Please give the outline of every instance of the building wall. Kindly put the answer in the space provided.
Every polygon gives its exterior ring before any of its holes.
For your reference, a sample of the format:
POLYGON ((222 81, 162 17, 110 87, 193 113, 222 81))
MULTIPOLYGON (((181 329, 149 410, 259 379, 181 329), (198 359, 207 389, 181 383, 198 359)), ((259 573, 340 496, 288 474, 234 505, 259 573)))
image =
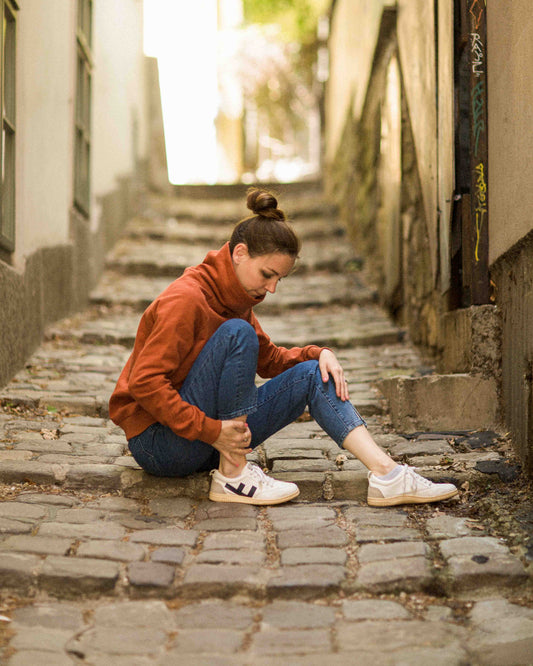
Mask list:
POLYGON ((338 1, 333 5, 329 46, 332 69, 326 92, 326 184, 329 193, 336 198, 352 239, 379 288, 381 299, 408 329, 413 341, 435 352, 443 372, 478 372, 499 382, 504 416, 515 446, 529 472, 533 474, 533 220, 533 190, 529 185, 528 161, 533 150, 533 69, 533 20, 527 0, 504 4, 492 3, 487 10, 489 181, 489 261, 495 304, 454 311, 447 294, 450 284, 450 208, 454 190, 454 4, 446 0, 398 0, 397 4, 338 1), (395 136, 394 94, 389 81, 395 60, 399 63, 401 138, 395 136), (396 167, 399 146, 401 158, 399 172, 396 167), (395 182, 399 179, 399 195, 395 182))
POLYGON ((76 94, 76 48, 77 2, 25 0, 17 13, 16 126, 16 232, 14 253, 0 253, 0 386, 4 385, 22 365, 41 340, 47 324, 84 306, 101 270, 106 250, 120 233, 132 210, 138 185, 138 165, 146 158, 147 146, 146 130, 147 116, 144 94, 144 76, 146 69, 142 51, 142 0, 95 0, 93 4, 93 38, 91 179, 92 183, 90 217, 84 217, 73 205, 74 126, 76 94))
POLYGON ((502 322, 502 391, 506 423, 513 436, 513 441, 529 473, 533 475, 533 189, 530 185, 530 165, 533 148, 533 72, 531 65, 533 58, 533 20, 529 0, 517 0, 502 6, 498 3, 491 3, 487 13, 488 26, 487 51, 488 64, 489 156, 489 256, 502 322))
POLYGON ((449 214, 453 191, 453 43, 444 39, 453 33, 452 10, 444 0, 437 5, 438 22, 434 12, 434 4, 423 0, 402 0, 396 3, 336 2, 332 13, 330 38, 331 72, 326 94, 326 184, 340 205, 353 241, 379 286, 382 300, 409 329, 413 340, 437 349, 439 342, 438 321, 443 312, 445 293, 449 286, 448 255, 449 214), (435 102, 436 79, 443 82, 444 94, 438 111, 435 102), (391 71, 398 70, 399 93, 391 92, 391 71), (398 127, 396 139, 391 132, 392 127, 398 127), (436 24, 442 39, 436 40, 436 24))
POLYGON ((90 232, 101 238, 104 252, 94 252, 92 271, 95 277, 99 273, 105 252, 121 234, 130 212, 130 199, 135 187, 134 176, 147 158, 149 143, 147 85, 147 70, 146 59, 143 53, 143 21, 142 0, 97 0, 93 5, 94 58, 92 116, 92 149, 94 158, 91 167, 92 202, 90 220, 90 232))
POLYGON ((434 278, 437 273, 437 226, 436 222, 437 202, 437 119, 435 99, 436 81, 435 24, 434 3, 423 0, 401 0, 398 4, 398 19, 397 28, 399 56, 401 64, 403 82, 413 138, 422 191, 423 204, 430 246, 430 259, 434 278))
POLYGON ((325 151, 326 164, 332 163, 335 159, 346 123, 348 114, 352 114, 354 119, 360 119, 369 79, 374 51, 382 13, 385 2, 381 0, 370 2, 363 0, 337 0, 331 22, 331 37, 329 42, 330 64, 330 74, 327 86, 326 109, 327 121, 325 131, 326 140, 325 151))
POLYGON ((16 245, 12 265, 22 271, 28 257, 39 248, 69 243, 69 209, 72 202, 73 126, 74 117, 76 3, 65 3, 61 0, 51 0, 44 5, 38 0, 31 0, 22 4, 17 16, 17 68, 16 75, 17 97, 16 172, 16 245))
POLYGON ((117 186, 117 177, 130 174, 136 169, 136 161, 146 155, 147 106, 145 96, 145 75, 146 69, 143 52, 142 0, 100 0, 94 3, 94 30, 96 38, 94 48, 93 146, 97 161, 93 166, 92 179, 93 196, 97 198, 117 186))
POLYGON ((513 443, 522 460, 529 475, 533 477, 533 288, 533 230, 494 264, 492 274, 497 290, 502 323, 502 388, 504 417, 507 427, 512 434, 513 443))
POLYGON ((395 32, 406 111, 412 132, 417 170, 419 174, 423 210, 429 246, 429 259, 435 287, 443 294, 449 287, 448 254, 449 217, 453 190, 453 15, 451 2, 441 0, 437 5, 438 22, 435 17, 434 4, 424 0, 401 0, 397 3, 340 0, 335 3, 332 17, 330 42, 331 70, 326 99, 326 169, 331 169, 338 162, 340 151, 345 149, 345 130, 348 123, 365 124, 365 110, 373 84, 370 78, 376 78, 376 52, 380 49, 379 38, 383 10, 395 7, 397 16, 395 32), (438 108, 434 101, 438 79, 441 93, 438 108), (438 40, 434 30, 437 24, 439 28, 438 40))
POLYGON ((488 44, 487 49, 488 66, 489 144, 489 179, 490 207, 489 236, 490 240, 489 261, 494 262, 528 233, 533 228, 533 189, 530 185, 530 165, 533 152, 533 86, 533 17, 529 0, 516 0, 511 3, 491 3, 487 13, 488 44))

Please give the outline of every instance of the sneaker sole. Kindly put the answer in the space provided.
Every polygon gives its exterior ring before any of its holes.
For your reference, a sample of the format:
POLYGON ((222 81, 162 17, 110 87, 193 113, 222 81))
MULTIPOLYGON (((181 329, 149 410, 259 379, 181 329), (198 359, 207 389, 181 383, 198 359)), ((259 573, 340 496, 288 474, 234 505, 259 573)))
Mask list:
POLYGON ((209 499, 216 502, 237 503, 242 503, 256 505, 274 505, 283 503, 292 500, 300 494, 300 490, 298 489, 290 495, 281 498, 273 499, 254 499, 256 498, 237 495, 229 495, 211 492, 209 494, 209 499))
POLYGON ((438 497, 425 498, 414 495, 402 495, 389 498, 367 498, 368 505, 373 506, 392 506, 402 504, 416 504, 436 502, 448 499, 457 495, 460 492, 456 489, 438 497))

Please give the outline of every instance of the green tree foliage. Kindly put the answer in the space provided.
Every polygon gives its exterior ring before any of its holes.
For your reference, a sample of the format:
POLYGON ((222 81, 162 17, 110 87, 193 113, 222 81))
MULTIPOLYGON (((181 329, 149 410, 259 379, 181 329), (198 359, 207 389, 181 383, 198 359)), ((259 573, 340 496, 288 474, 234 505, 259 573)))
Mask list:
POLYGON ((247 97, 253 99, 261 119, 261 131, 282 146, 291 147, 294 155, 304 154, 308 144, 307 123, 310 109, 319 105, 322 89, 316 78, 317 49, 319 45, 317 31, 319 18, 328 14, 332 0, 243 0, 244 20, 248 26, 260 25, 266 40, 261 49, 260 43, 249 42, 246 62, 253 62, 262 50, 266 55, 270 50, 264 46, 271 39, 278 44, 282 57, 271 57, 268 64, 258 65, 251 75, 248 67, 248 79, 252 78, 253 84, 247 86, 247 97))
POLYGON ((315 41, 317 24, 319 17, 328 11, 331 0, 243 0, 244 18, 249 23, 273 23, 279 26, 283 38, 289 42, 296 42, 303 45, 315 41))

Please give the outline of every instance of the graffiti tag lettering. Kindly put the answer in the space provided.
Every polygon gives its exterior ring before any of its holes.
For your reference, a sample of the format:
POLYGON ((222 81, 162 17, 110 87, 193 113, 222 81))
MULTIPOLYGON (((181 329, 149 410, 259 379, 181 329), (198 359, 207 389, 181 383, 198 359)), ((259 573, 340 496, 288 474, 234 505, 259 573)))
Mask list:
POLYGON ((472 70, 473 74, 477 77, 481 76, 484 72, 483 66, 484 58, 483 43, 479 34, 477 33, 472 33, 471 36, 472 43, 471 46, 471 51, 473 55, 472 60, 472 70))
POLYGON ((474 153, 476 157, 478 154, 478 147, 480 136, 485 130, 485 101, 484 97, 485 89, 484 80, 480 80, 472 90, 472 113, 473 125, 474 147, 474 153))
POLYGON ((475 228, 476 232, 475 255, 475 261, 479 263, 479 249, 481 233, 487 212, 487 184, 485 178, 485 171, 483 163, 479 163, 474 169, 476 176, 475 203, 475 228))
POLYGON ((477 30, 480 24, 486 4, 486 0, 472 0, 469 10, 469 12, 472 17, 472 23, 476 30, 477 30))

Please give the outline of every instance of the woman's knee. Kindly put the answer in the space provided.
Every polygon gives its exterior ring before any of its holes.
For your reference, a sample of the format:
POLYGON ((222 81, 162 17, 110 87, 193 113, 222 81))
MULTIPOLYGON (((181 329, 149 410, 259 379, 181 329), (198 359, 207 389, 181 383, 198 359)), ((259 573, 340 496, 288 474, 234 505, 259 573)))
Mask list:
POLYGON ((311 394, 316 387, 320 387, 322 384, 321 374, 318 361, 314 360, 309 360, 298 364, 292 369, 297 372, 299 377, 307 381, 308 385, 308 395, 311 394))
POLYGON ((305 362, 308 363, 311 386, 310 389, 315 388, 323 393, 330 394, 332 391, 334 396, 336 393, 335 384, 331 375, 328 376, 328 380, 324 382, 318 360, 305 362))
POLYGON ((241 345, 249 346, 257 350, 259 347, 259 343, 256 331, 251 324, 242 319, 235 318, 225 321, 219 328, 215 334, 232 339, 240 346, 241 345))
POLYGON ((318 360, 310 360, 301 365, 305 365, 306 369, 310 376, 312 380, 318 383, 322 384, 322 377, 320 369, 318 360))
POLYGON ((218 453, 214 448, 203 442, 186 440, 174 434, 168 427, 155 422, 142 433, 128 441, 129 448, 134 458, 143 470, 152 475, 160 477, 184 477, 196 472, 209 470, 218 466, 218 453))
POLYGON ((316 373, 319 369, 319 365, 317 360, 310 360, 299 363, 296 367, 300 368, 303 372, 308 373, 312 375, 316 373))

